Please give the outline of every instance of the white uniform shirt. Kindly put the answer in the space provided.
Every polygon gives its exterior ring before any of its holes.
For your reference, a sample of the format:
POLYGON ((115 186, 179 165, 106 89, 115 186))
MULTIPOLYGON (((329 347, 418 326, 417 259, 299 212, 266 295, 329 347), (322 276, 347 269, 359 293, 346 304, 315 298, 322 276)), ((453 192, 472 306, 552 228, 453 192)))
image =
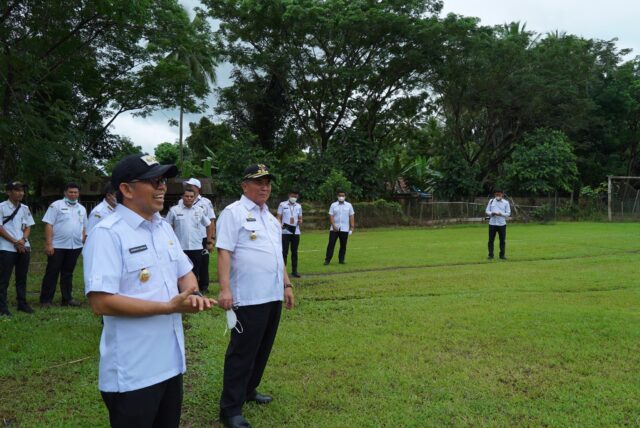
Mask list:
POLYGON ((202 250, 203 248, 201 232, 201 228, 210 225, 211 221, 206 216, 204 210, 194 205, 189 208, 184 205, 176 205, 171 207, 165 219, 173 228, 180 242, 181 246, 184 251, 197 250, 202 250))
MULTIPOLYGON (((20 209, 12 220, 2 225, 5 219, 6 218, 12 215, 16 207, 8 199, 0 204, 0 228, 3 228, 10 236, 16 240, 19 240, 23 238, 23 230, 27 227, 32 227, 35 223, 28 207, 22 203, 20 209)), ((0 238, 0 251, 17 252, 15 246, 9 241, 1 237, 0 238)), ((28 240, 24 247, 30 247, 28 240)))
POLYGON ((494 198, 489 201, 486 210, 486 215, 490 216, 489 225, 502 226, 506 225, 506 218, 510 216, 510 206, 509 202, 503 199, 499 201, 494 198), (492 213, 499 213, 503 215, 497 216, 491 216, 492 213))
POLYGON ((281 227, 278 221, 269 211, 266 204, 261 211, 259 206, 243 195, 240 200, 229 205, 222 212, 217 223, 217 236, 216 247, 231 252, 230 288, 232 293, 234 306, 244 306, 260 304, 275 301, 282 301, 284 297, 284 262, 282 252, 281 227), (255 239, 251 239, 253 232, 255 239))
MULTIPOLYGON (((216 219, 216 217, 212 202, 208 198, 198 195, 193 205, 198 208, 202 209, 205 213, 205 215, 211 222, 216 219)), ((205 226, 200 226, 201 239, 208 237, 207 236, 207 232, 205 226)), ((178 203, 179 206, 184 206, 182 199, 178 203)))
MULTIPOLYGON (((298 203, 292 204, 288 201, 284 201, 279 204, 278 208, 277 213, 281 215, 282 220, 282 224, 286 224, 296 226, 295 234, 300 236, 299 218, 302 217, 302 206, 298 203)), ((282 234, 293 234, 285 228, 282 228, 282 234)))
POLYGON ((342 203, 338 201, 332 203, 329 210, 329 214, 334 216, 334 223, 338 229, 337 231, 348 232, 350 228, 350 216, 354 215, 354 211, 353 207, 350 203, 346 201, 342 203))
MULTIPOLYGON (((98 292, 121 295, 143 300, 165 302, 179 294, 177 280, 192 270, 192 264, 183 252, 171 227, 156 213, 152 221, 148 221, 119 203, 114 213, 96 226, 87 240, 87 244, 83 251, 85 293, 98 292), (149 278, 143 282, 140 277, 143 269, 148 270, 149 278)), ((186 371, 183 327, 181 313, 142 317, 104 316, 104 324, 100 344, 99 390, 105 392, 123 392, 135 390, 159 383, 186 371)))
POLYGON ((74 205, 68 203, 61 199, 52 203, 47 210, 43 218, 43 222, 53 225, 53 237, 52 244, 54 248, 65 249, 73 249, 82 248, 82 232, 86 227, 88 223, 86 209, 78 202, 74 205))
POLYGON ((102 220, 114 212, 115 208, 110 205, 106 200, 104 200, 96 206, 90 213, 88 219, 88 224, 86 232, 87 236, 93 228, 102 220))

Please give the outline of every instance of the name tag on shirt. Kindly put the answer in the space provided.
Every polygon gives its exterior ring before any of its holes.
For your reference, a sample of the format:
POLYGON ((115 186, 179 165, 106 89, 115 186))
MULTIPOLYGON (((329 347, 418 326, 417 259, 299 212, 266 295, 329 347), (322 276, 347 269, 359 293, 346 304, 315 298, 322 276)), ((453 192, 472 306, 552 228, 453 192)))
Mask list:
POLYGON ((147 250, 149 248, 145 245, 140 245, 142 246, 133 247, 128 250, 131 254, 133 254, 147 250))

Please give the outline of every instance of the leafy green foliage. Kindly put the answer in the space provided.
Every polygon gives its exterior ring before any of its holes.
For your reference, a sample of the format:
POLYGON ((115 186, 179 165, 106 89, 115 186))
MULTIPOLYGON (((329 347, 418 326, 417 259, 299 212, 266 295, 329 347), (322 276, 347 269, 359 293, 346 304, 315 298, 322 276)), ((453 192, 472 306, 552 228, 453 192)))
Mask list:
POLYGON ((352 184, 339 170, 332 170, 323 183, 319 186, 317 195, 318 199, 326 202, 335 201, 338 190, 339 191, 345 192, 348 196, 357 197, 357 195, 352 195, 352 184))
POLYGON ((578 173, 576 165, 576 158, 571 145, 566 136, 562 132, 546 129, 539 129, 533 133, 525 136, 523 143, 517 146, 513 152, 511 159, 505 166, 505 177, 511 192, 525 192, 535 194, 547 194, 557 191, 570 192, 576 181, 578 173))

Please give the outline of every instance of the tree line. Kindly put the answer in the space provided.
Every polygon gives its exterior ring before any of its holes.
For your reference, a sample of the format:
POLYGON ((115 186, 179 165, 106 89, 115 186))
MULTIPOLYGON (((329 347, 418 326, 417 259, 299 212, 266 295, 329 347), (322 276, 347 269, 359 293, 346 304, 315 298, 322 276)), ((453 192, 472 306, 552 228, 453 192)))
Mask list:
POLYGON ((466 199, 502 186, 514 194, 542 194, 595 188, 609 175, 638 175, 638 144, 640 140, 640 62, 614 41, 594 40, 560 32, 537 34, 520 22, 485 27, 475 18, 441 13, 441 0, 205 0, 193 20, 176 1, 72 0, 64 8, 54 1, 9 1, 0 14, 3 49, 0 65, 0 178, 18 176, 36 183, 99 174, 116 158, 136 149, 131 142, 111 133, 109 126, 118 115, 130 110, 144 116, 159 108, 179 108, 181 112, 207 113, 198 123, 190 123, 190 138, 159 147, 159 155, 179 161, 186 172, 207 175, 212 170, 218 193, 234 196, 242 169, 250 162, 265 161, 281 178, 276 185, 282 192, 294 186, 309 199, 322 199, 338 186, 363 199, 384 198, 400 188, 433 191, 441 199, 466 199), (215 67, 223 62, 232 65, 231 86, 214 88, 215 67), (210 107, 202 103, 211 90, 216 92, 217 104, 210 107))

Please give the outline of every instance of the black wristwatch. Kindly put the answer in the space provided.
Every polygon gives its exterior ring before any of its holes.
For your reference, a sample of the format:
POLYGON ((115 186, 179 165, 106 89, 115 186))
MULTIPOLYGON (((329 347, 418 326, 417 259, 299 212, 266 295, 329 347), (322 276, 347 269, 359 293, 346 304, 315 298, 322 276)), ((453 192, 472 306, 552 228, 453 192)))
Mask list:
POLYGON ((293 288, 293 285, 290 283, 287 283, 285 284, 284 285, 285 290, 287 288, 293 288))

